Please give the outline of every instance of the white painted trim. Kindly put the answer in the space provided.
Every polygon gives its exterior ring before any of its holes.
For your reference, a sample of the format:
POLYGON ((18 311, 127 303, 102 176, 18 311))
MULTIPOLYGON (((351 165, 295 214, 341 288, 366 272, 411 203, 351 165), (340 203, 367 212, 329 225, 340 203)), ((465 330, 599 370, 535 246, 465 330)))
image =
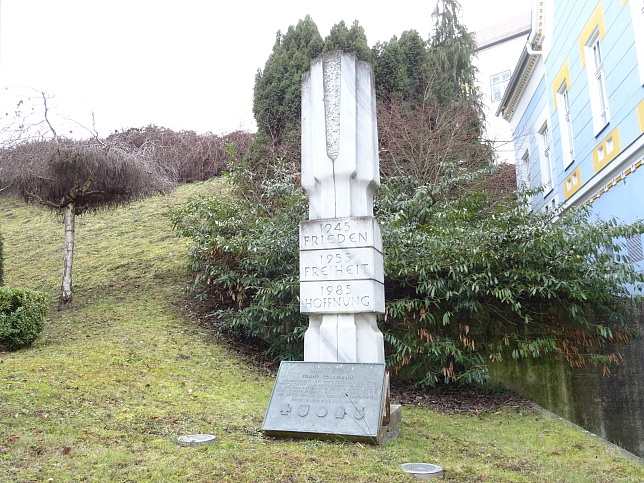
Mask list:
POLYGON ((565 170, 567 168, 575 161, 574 140, 574 133, 572 129, 572 120, 570 112, 569 99, 569 92, 566 88, 566 82, 565 80, 556 92, 557 99, 559 126, 559 133, 561 141, 563 166, 565 170))
POLYGON ((583 185, 581 189, 579 190, 563 203, 562 207, 564 210, 572 207, 579 206, 585 203, 596 195, 612 181, 630 168, 632 169, 637 162, 644 160, 644 134, 641 134, 638 138, 619 154, 609 165, 583 185))
POLYGON ((610 123, 610 111, 606 86, 606 77, 603 62, 603 57, 602 48, 599 30, 595 29, 591 35, 587 40, 585 46, 586 67, 594 131, 594 135, 598 136, 603 129, 610 123), (597 65, 593 49, 596 44, 598 46, 598 50, 601 56, 601 64, 597 65), (602 113, 601 106, 603 102, 604 109, 602 113), (601 87, 598 82, 599 78, 601 78, 601 87), (603 114, 606 119, 601 119, 603 114))
POLYGON ((640 84, 644 86, 644 0, 629 0, 632 23, 632 28, 634 33, 636 53, 637 57, 639 75, 640 79, 640 84))
POLYGON ((548 107, 548 102, 546 104, 537 118, 535 126, 536 143, 538 147, 540 175, 541 183, 544 187, 543 197, 545 198, 549 196, 555 187, 556 179, 556 174, 554 154, 552 148, 552 137, 551 120, 548 107), (546 146, 544 142, 544 127, 548 132, 548 138, 550 146, 546 146), (546 150, 549 149, 549 166, 547 165, 546 150), (548 172, 549 176, 544 176, 548 172))

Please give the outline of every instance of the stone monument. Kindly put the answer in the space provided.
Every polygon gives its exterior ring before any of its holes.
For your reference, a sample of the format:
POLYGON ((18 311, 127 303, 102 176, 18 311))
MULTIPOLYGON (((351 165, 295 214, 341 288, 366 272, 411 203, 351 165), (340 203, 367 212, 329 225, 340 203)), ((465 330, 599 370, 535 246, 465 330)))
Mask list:
POLYGON ((356 60, 355 56, 333 51, 312 62, 310 71, 304 75, 302 86, 302 185, 309 194, 309 221, 300 224, 300 288, 301 312, 309 315, 309 327, 305 336, 304 361, 384 363, 384 344, 382 335, 376 324, 377 313, 384 313, 384 296, 382 252, 382 240, 378 224, 373 216, 373 194, 380 185, 377 137, 375 88, 370 64, 356 60))
POLYGON ((309 315, 309 326, 305 334, 303 362, 282 362, 262 429, 266 435, 325 438, 339 437, 357 441, 381 442, 392 419, 395 424, 399 418, 399 411, 391 418, 389 399, 389 382, 385 367, 383 335, 377 326, 377 315, 385 311, 382 241, 379 225, 373 216, 373 194, 379 186, 379 165, 374 77, 369 65, 356 59, 353 54, 330 52, 313 61, 302 82, 302 185, 309 194, 309 220, 300 223, 300 312, 309 315))

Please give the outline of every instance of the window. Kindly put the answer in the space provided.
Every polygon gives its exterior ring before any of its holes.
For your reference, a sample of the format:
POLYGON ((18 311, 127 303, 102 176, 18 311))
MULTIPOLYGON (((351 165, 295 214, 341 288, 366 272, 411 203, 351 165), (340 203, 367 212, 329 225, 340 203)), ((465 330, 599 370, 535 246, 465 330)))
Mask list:
POLYGON ((593 116, 593 124, 596 135, 607 125, 610 119, 608 100, 606 92, 606 84, 604 70, 603 57, 599 34, 599 30, 595 29, 586 45, 586 57, 588 62, 587 66, 591 105, 593 116))
POLYGON ((491 94, 491 98, 492 102, 496 102, 501 100, 509 82, 510 78, 510 69, 497 74, 490 76, 491 94))
POLYGON ((605 157, 605 155, 603 146, 599 148, 598 148, 597 152, 598 160, 600 163, 605 157))
POLYGON ((544 208, 545 212, 554 213, 552 214, 556 213, 557 209, 557 199, 558 198, 554 197, 548 201, 544 204, 544 208))
POLYGON ((567 186, 569 190, 576 186, 577 185, 579 180, 578 178, 578 174, 577 172, 573 172, 569 179, 567 180, 568 186, 567 186))
POLYGON ((519 168, 519 182, 520 186, 525 187, 530 187, 530 178, 529 153, 527 149, 522 156, 520 161, 519 168))
POLYGON ((557 92, 557 98, 559 117, 559 124, 564 168, 568 167, 573 162, 575 157, 574 152, 572 122, 569 104, 569 96, 565 80, 561 85, 557 92))
POLYGON ((603 169, 618 156, 621 151, 620 134, 619 127, 615 127, 601 142, 598 143, 596 148, 591 153, 593 162, 594 172, 597 173, 603 169))
POLYGON ((554 187, 553 181, 554 175, 554 166, 551 151, 550 134, 548 125, 545 122, 539 130, 539 140, 540 158, 541 178, 542 184, 545 188, 544 195, 550 192, 554 187))
POLYGON ((606 94, 602 54, 599 38, 597 37, 592 45, 594 66, 595 70, 596 87, 599 100, 599 113, 602 124, 608 123, 608 102, 606 94))
POLYGON ((631 11, 632 26, 635 38, 635 45, 637 57, 639 74, 640 78, 640 83, 644 86, 644 0, 629 0, 631 11))
POLYGON ((626 238, 626 245, 629 261, 633 263, 641 262, 644 258, 642 243, 642 239, 641 235, 634 235, 634 236, 626 238))

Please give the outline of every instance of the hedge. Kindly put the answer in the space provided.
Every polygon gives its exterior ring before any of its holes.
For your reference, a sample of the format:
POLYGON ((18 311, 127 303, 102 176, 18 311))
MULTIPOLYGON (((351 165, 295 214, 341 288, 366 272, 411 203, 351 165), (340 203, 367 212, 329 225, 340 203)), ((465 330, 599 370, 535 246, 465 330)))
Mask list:
POLYGON ((12 289, 5 287, 0 287, 0 346, 10 350, 16 350, 30 345, 41 333, 44 327, 45 318, 49 309, 49 294, 22 288, 12 289))

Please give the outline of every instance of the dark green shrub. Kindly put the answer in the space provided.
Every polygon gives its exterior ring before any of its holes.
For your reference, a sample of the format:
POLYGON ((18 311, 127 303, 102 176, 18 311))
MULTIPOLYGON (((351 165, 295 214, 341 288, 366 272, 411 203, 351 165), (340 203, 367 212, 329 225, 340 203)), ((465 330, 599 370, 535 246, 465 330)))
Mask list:
POLYGON ((5 287, 0 287, 0 346, 13 350, 28 346, 40 335, 44 327, 45 318, 49 309, 49 294, 26 289, 12 289, 5 287))
POLYGON ((613 220, 593 220, 588 209, 570 210, 554 219, 551 213, 531 214, 521 199, 497 199, 475 192, 452 198, 442 196, 443 188, 418 184, 410 178, 393 178, 384 183, 377 199, 376 212, 383 229, 387 315, 381 326, 388 345, 388 364, 426 385, 444 381, 481 382, 487 378, 487 364, 504 358, 561 357, 574 366, 598 363, 606 368, 620 359, 618 355, 601 349, 609 342, 628 340, 631 330, 623 326, 626 304, 620 303, 631 298, 626 285, 642 288, 644 278, 620 253, 619 239, 644 231, 644 224, 620 225, 613 220))
MULTIPOLYGON (((383 230, 385 270, 386 314, 379 323, 385 337, 388 365, 425 386, 446 382, 475 383, 487 380, 487 364, 504 358, 563 357, 575 366, 595 363, 607 367, 619 358, 602 347, 612 341, 626 341, 632 333, 620 324, 624 321, 621 301, 630 298, 624 284, 641 286, 644 280, 619 254, 620 247, 616 240, 644 231, 642 223, 622 227, 614 221, 593 221, 587 210, 570 211, 553 221, 550 214, 530 214, 522 200, 493 198, 480 191, 454 196, 453 184, 467 182, 472 174, 453 175, 458 169, 449 167, 452 176, 434 185, 420 185, 411 178, 393 178, 383 182, 374 210, 383 230), (610 245, 617 257, 602 249, 610 245)), ((261 195, 266 198, 266 205, 230 199, 198 200, 173 215, 176 230, 192 239, 191 255, 195 294, 217 306, 212 319, 239 334, 261 338, 270 344, 269 352, 278 359, 301 358, 302 337, 308 321, 299 313, 298 246, 298 222, 306 217, 305 199, 293 181, 287 177, 264 183, 261 195)))
MULTIPOLYGON (((193 200, 186 208, 172 212, 171 217, 175 229, 182 235, 193 239, 190 251, 191 264, 190 269, 194 276, 192 292, 210 305, 212 319, 219 329, 225 329, 245 338, 260 338, 269 344, 268 353, 277 359, 293 360, 301 357, 303 350, 302 338, 307 325, 307 318, 299 313, 299 256, 298 225, 306 216, 305 198, 293 176, 284 171, 276 170, 273 183, 261 185, 252 200, 232 200, 226 197, 193 200)), ((234 175, 238 180, 249 172, 241 168, 234 175)))

